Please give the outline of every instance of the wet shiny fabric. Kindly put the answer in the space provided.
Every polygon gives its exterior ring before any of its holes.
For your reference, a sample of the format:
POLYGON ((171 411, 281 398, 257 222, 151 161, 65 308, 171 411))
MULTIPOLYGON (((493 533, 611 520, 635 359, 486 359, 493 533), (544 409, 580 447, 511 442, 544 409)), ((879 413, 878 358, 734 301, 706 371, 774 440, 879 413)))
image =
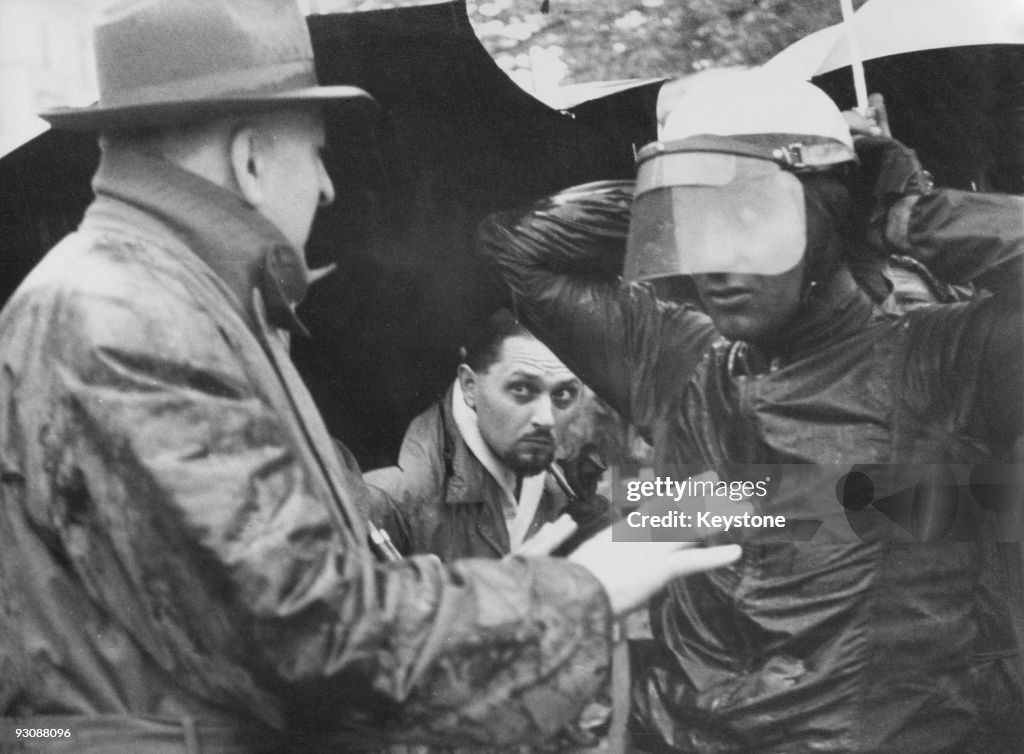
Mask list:
MULTIPOLYGON (((104 161, 94 185, 98 196, 79 230, 53 249, 0 313, 0 713, 6 717, 111 715, 196 720, 198 725, 286 738, 283 748, 350 749, 400 739, 468 746, 545 738, 576 717, 607 671, 611 618, 604 591, 582 568, 548 559, 442 564, 435 558, 414 558, 388 568, 373 563, 358 510, 367 491, 359 473, 336 451, 288 355, 286 328, 299 333, 292 310, 305 285, 301 258, 272 227, 228 192, 141 154, 104 161)), ((114 734, 108 751, 125 744, 114 734)))
MULTIPOLYGON (((842 272, 793 329, 786 351, 769 360, 718 336, 708 318, 694 308, 659 300, 649 286, 619 286, 612 279, 621 265, 632 187, 607 183, 573 188, 524 210, 495 216, 480 229, 481 249, 498 264, 530 326, 575 372, 653 439, 656 473, 679 478, 702 468, 714 468, 727 480, 737 464, 899 464, 903 467, 1009 459, 1010 446, 1021 430, 1024 347, 1020 333, 1020 259, 1024 254, 1024 202, 1014 197, 946 193, 922 199, 904 231, 935 274, 952 282, 996 278, 992 296, 886 317, 842 272)), ((1003 728, 989 740, 1020 741, 1006 734, 1022 717, 1020 644, 1011 624, 1021 602, 1019 587, 1020 544, 860 542, 825 521, 810 543, 748 543, 737 565, 677 582, 651 609, 655 645, 637 648, 634 740, 652 751, 719 752, 905 752, 966 751, 992 726, 1003 728)), ((784 512, 841 510, 833 483, 778 489, 770 502, 784 512)))

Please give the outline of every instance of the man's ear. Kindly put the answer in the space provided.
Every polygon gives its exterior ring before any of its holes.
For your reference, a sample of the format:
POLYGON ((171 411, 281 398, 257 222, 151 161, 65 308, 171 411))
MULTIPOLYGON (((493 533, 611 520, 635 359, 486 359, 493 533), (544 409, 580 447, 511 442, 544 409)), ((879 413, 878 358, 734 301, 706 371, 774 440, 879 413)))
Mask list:
POLYGON ((253 126, 242 126, 232 135, 230 143, 230 160, 234 180, 242 197, 254 208, 262 205, 265 194, 263 186, 263 157, 259 134, 253 126))
POLYGON ((476 391, 477 381, 475 373, 468 365, 463 363, 459 365, 457 373, 458 379, 463 392, 464 400, 468 407, 475 410, 476 406, 476 391))

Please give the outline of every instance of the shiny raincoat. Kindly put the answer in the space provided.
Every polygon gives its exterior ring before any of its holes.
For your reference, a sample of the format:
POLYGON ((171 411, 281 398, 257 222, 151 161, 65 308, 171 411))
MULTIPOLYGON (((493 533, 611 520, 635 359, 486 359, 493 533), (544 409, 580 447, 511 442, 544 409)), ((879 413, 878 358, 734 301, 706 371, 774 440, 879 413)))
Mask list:
POLYGON ((316 409, 287 356, 284 327, 299 328, 292 311, 308 280, 300 257, 270 224, 232 195, 169 164, 137 154, 108 153, 93 184, 98 195, 79 229, 51 251, 0 314, 0 713, 39 727, 60 719, 76 737, 65 749, 77 752, 284 751, 300 749, 350 751, 395 736, 470 746, 546 737, 573 719, 603 679, 609 654, 610 610, 602 588, 582 567, 549 559, 464 562, 446 566, 430 556, 383 567, 373 562, 357 509, 366 490, 357 471, 336 454, 316 409))
MULTIPOLYGON (((836 477, 813 479, 813 472, 858 464, 908 473, 932 465, 1011 460, 1011 445, 1022 429, 1021 258, 1024 254, 1024 201, 1016 198, 940 192, 920 199, 891 239, 952 283, 973 280, 992 290, 968 302, 887 314, 875 307, 844 267, 794 324, 785 351, 766 364, 745 344, 721 339, 707 315, 690 306, 658 300, 651 285, 618 285, 631 197, 629 184, 597 184, 570 190, 523 211, 495 216, 481 227, 482 250, 498 264, 532 330, 578 375, 653 439, 656 472, 678 479, 700 469, 712 468, 727 479, 736 464, 777 470, 808 468, 812 477, 790 474, 755 512, 782 513, 817 524, 810 542, 752 542, 736 565, 678 581, 650 611, 656 644, 641 659, 634 695, 637 742, 660 752, 902 752, 1014 751, 1022 739, 989 726, 1013 727, 1021 718, 1019 642, 1012 623, 1012 601, 1022 598, 1018 544, 904 543, 883 516, 850 517, 835 497, 836 477)), ((977 529, 991 523, 983 514, 963 524, 975 540, 994 534, 977 529)))

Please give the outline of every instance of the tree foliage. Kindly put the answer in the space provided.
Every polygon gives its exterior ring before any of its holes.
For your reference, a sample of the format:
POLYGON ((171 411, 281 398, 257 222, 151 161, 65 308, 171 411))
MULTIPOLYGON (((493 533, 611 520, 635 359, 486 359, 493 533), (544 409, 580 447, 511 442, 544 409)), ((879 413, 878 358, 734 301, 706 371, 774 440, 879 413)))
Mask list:
MULTIPOLYGON (((643 77, 678 76, 711 67, 760 64, 796 40, 841 19, 839 0, 546 0, 468 0, 470 17, 481 40, 502 67, 513 74, 528 71, 547 78, 546 85, 643 77)), ((357 10, 423 4, 423 0, 309 0, 319 10, 357 10)), ((854 1, 857 8, 866 0, 854 1)))
POLYGON ((537 31, 524 40, 501 36, 499 28, 480 24, 482 40, 500 62, 509 55, 519 55, 533 48, 559 47, 567 70, 566 80, 578 82, 640 77, 681 75, 714 66, 759 64, 804 35, 840 20, 838 0, 673 0, 551 0, 548 14, 540 13, 540 3, 521 0, 497 0, 476 6, 477 13, 500 3, 507 7, 498 17, 507 25, 534 25, 537 31))

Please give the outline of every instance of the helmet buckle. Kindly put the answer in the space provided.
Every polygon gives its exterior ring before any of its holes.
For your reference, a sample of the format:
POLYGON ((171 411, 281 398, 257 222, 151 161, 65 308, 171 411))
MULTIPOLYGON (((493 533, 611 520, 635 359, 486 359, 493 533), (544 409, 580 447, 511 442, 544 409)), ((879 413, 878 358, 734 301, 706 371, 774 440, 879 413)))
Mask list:
POLYGON ((772 158, 776 161, 793 170, 804 168, 807 166, 804 160, 804 145, 801 143, 793 143, 783 147, 779 147, 773 150, 772 154, 772 158))

